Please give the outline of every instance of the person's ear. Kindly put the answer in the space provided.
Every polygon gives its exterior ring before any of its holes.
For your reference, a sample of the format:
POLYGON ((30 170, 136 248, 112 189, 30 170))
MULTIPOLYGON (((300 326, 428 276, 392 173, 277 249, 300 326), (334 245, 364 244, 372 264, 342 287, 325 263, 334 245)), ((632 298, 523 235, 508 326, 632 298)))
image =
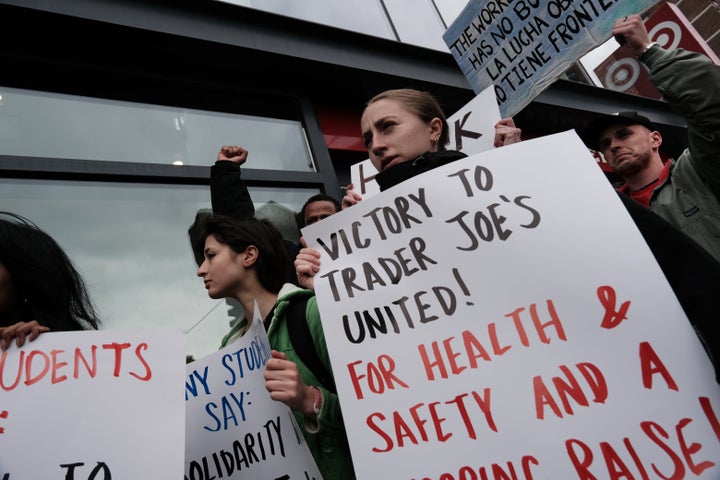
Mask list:
POLYGON ((442 121, 440 118, 436 117, 429 122, 430 129, 430 133, 432 138, 438 138, 438 140, 442 133, 442 121))
POLYGON ((253 245, 249 245, 242 254, 243 258, 243 266, 247 268, 251 267, 257 261, 259 254, 257 247, 253 245))
POLYGON ((662 135, 657 131, 652 131, 650 135, 651 135, 651 143, 653 147, 654 148, 658 150, 662 143, 662 135))

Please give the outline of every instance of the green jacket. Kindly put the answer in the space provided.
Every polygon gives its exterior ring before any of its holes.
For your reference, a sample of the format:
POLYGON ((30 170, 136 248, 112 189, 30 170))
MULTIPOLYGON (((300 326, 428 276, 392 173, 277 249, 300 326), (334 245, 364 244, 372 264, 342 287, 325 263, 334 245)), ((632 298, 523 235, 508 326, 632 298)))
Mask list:
MULTIPOLYGON (((355 476, 340 406, 337 394, 327 391, 315 376, 300 360, 293 348, 287 329, 286 310, 290 300, 295 297, 305 296, 310 297, 307 303, 306 316, 309 328, 318 354, 328 371, 332 371, 314 291, 302 289, 290 283, 286 283, 281 289, 267 333, 271 348, 284 353, 288 359, 296 363, 303 381, 307 386, 316 386, 323 393, 323 402, 316 422, 307 422, 302 414, 294 412, 298 424, 302 430, 308 446, 316 462, 324 480, 354 480, 355 476)), ((242 319, 223 339, 222 346, 227 345, 245 331, 246 320, 242 319)))
POLYGON ((677 159, 671 162, 669 178, 654 190, 650 203, 650 208, 696 241, 720 262, 720 66, 714 64, 706 56, 681 49, 667 51, 656 45, 652 47, 641 57, 641 61, 649 67, 651 79, 671 107, 686 118, 689 145, 677 159))

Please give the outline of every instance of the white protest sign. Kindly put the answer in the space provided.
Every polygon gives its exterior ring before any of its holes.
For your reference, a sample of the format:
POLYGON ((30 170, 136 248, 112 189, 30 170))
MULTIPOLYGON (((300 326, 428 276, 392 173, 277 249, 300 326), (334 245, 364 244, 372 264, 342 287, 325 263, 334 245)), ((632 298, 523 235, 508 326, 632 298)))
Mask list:
POLYGON ((467 155, 471 155, 489 150, 494 147, 495 125, 501 118, 495 94, 494 89, 488 88, 479 93, 468 103, 448 118, 448 122, 450 137, 450 143, 447 147, 454 150, 461 151, 467 155))
MULTIPOLYGON (((479 153, 493 148, 495 132, 494 126, 501 118, 493 88, 488 88, 476 96, 464 106, 447 119, 449 130, 450 143, 447 148, 460 151, 468 155, 479 153)), ((366 159, 351 166, 351 181, 356 191, 364 198, 380 193, 379 187, 374 178, 378 172, 370 160, 366 159)))
POLYGON ((302 230, 306 242, 321 253, 321 271, 314 277, 320 312, 358 479, 365 480, 384 478, 442 480, 475 479, 579 479, 720 478, 720 391, 708 358, 664 276, 618 196, 576 134, 571 131, 495 149, 431 170, 302 230), (544 159, 552 159, 554 174, 548 176, 544 159))
POLYGON ((186 383, 186 447, 185 480, 244 479, 321 480, 321 476, 292 412, 285 404, 271 399, 265 387, 264 372, 271 349, 261 320, 257 318, 242 337, 219 351, 188 364, 186 383))
POLYGON ((459 66, 476 93, 494 87, 502 117, 513 117, 586 53, 611 37, 614 21, 629 14, 641 13, 659 0, 471 0, 442 36, 459 66))
POLYGON ((185 368, 185 336, 179 330, 169 329, 136 331, 114 330, 45 333, 21 348, 13 346, 0 354, 0 478, 6 480, 155 479, 176 480, 181 477, 184 451, 184 421, 183 380, 185 368))
POLYGON ((369 158, 351 165, 350 169, 351 179, 354 190, 364 198, 374 195, 380 192, 379 186, 375 180, 375 176, 378 172, 369 158))

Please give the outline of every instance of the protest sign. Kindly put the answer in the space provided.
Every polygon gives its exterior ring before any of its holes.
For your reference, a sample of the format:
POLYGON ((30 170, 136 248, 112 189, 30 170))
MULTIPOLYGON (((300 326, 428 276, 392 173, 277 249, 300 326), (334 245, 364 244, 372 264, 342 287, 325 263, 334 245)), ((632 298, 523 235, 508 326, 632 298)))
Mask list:
POLYGON ((631 14, 641 13, 659 0, 471 0, 442 36, 475 93, 491 87, 495 90, 502 117, 512 117, 552 83, 577 60, 610 37, 615 20, 631 14))
POLYGON ((375 180, 375 176, 378 172, 370 159, 366 159, 350 166, 351 182, 355 190, 364 198, 374 195, 380 192, 379 186, 375 180))
POLYGON ((321 480, 321 476, 292 412, 285 404, 272 400, 265 387, 264 372, 271 349, 262 322, 258 316, 243 336, 229 346, 187 365, 186 390, 186 451, 185 480, 244 479, 321 480))
MULTIPOLYGON (((473 99, 447 119, 449 130, 450 143, 447 148, 463 152, 468 155, 482 152, 493 148, 495 132, 494 126, 501 118, 493 88, 489 88, 477 95, 473 99)), ((379 193, 380 189, 374 177, 378 172, 370 160, 366 159, 351 166, 351 180, 356 191, 364 198, 379 193)))
POLYGON ((157 479, 176 480, 181 476, 184 450, 184 422, 183 381, 185 365, 185 335, 173 329, 139 331, 119 330, 45 333, 21 348, 11 347, 0 355, 0 479, 11 480, 157 479))
POLYGON ((545 479, 692 478, 713 479, 720 475, 720 391, 709 359, 659 267, 618 196, 574 130, 500 148, 435 168, 302 230, 306 242, 321 253, 321 270, 313 280, 358 479, 545 479), (554 175, 548 175, 544 159, 552 159, 554 175))

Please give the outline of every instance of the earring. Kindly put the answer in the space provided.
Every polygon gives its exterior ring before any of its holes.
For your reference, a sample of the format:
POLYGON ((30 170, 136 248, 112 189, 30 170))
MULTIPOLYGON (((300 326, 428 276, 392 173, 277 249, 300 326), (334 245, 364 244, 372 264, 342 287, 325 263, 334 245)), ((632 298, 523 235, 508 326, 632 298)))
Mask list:
POLYGON ((431 137, 430 141, 433 148, 437 146, 438 144, 438 138, 434 137, 431 137))

